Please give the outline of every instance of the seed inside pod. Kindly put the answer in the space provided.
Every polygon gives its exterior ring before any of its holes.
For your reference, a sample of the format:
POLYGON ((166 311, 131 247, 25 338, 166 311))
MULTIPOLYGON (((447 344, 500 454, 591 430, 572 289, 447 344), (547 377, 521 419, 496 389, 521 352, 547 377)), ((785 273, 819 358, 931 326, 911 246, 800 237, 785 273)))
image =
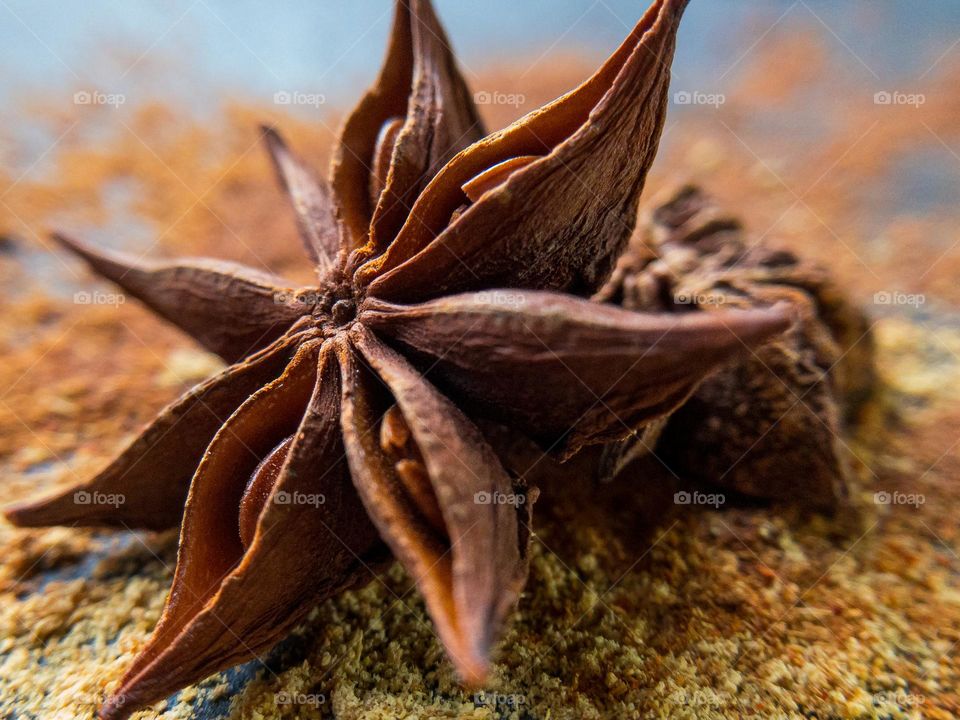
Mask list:
POLYGON ((508 159, 490 167, 477 175, 462 186, 463 191, 471 202, 476 202, 487 192, 505 183, 512 174, 522 169, 541 157, 529 154, 508 159))
POLYGON ((403 119, 399 117, 388 119, 383 125, 377 139, 372 159, 372 166, 370 176, 370 194, 371 206, 375 208, 386 185, 394 147, 404 123, 403 119))
POLYGON ((394 463, 394 469, 398 478, 409 496, 430 526, 442 536, 446 536, 446 526, 421 454, 406 422, 397 406, 392 406, 385 414, 381 422, 380 431, 380 447, 394 463))
POLYGON ((293 440, 293 435, 286 438, 271 451, 260 463, 251 475, 240 501, 239 512, 239 533, 244 549, 249 548, 255 533, 258 519, 277 480, 293 440))

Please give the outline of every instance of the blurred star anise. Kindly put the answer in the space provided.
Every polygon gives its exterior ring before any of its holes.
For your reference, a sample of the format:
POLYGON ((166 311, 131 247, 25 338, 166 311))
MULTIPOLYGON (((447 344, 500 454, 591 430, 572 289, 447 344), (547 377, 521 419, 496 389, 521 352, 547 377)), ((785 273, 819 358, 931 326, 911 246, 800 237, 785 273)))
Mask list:
POLYGON ((620 48, 582 86, 487 137, 428 0, 399 0, 385 63, 377 82, 345 122, 327 185, 294 156, 271 129, 264 132, 279 176, 293 202, 302 238, 319 276, 317 286, 297 289, 279 278, 217 261, 143 262, 59 236, 61 244, 231 365, 169 406, 100 475, 49 500, 13 508, 7 516, 23 527, 57 524, 159 529, 183 525, 172 591, 153 635, 99 714, 119 719, 211 674, 252 658, 280 640, 318 601, 371 578, 390 550, 418 584, 443 646, 465 683, 480 684, 487 674, 491 645, 525 582, 532 491, 512 479, 474 421, 494 421, 568 458, 585 445, 621 439, 674 410, 718 365, 790 326, 785 308, 687 314, 634 312, 588 300, 606 280, 634 227, 637 203, 662 130, 676 29, 687 0, 656 0, 620 48), (77 493, 123 495, 120 506, 74 502, 77 493))
POLYGON ((623 470, 630 462, 652 451, 684 480, 707 482, 755 497, 787 501, 829 512, 846 503, 851 453, 843 437, 874 388, 873 342, 868 319, 851 303, 825 270, 785 249, 749 238, 736 218, 720 211, 707 195, 694 186, 686 186, 656 205, 629 243, 610 279, 593 299, 642 312, 689 314, 711 314, 788 303, 798 318, 789 330, 710 375, 677 411, 648 427, 644 435, 603 446, 600 474, 607 479, 623 470))

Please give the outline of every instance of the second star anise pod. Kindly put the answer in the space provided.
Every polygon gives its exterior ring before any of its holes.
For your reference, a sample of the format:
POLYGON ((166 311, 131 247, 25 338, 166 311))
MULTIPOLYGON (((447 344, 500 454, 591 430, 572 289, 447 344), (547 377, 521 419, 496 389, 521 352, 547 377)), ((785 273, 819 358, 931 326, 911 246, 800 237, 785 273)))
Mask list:
POLYGON ((475 686, 486 678, 492 643, 525 582, 532 494, 514 482, 474 422, 493 420, 567 458, 585 445, 623 438, 673 410, 721 363, 790 326, 786 308, 685 315, 637 313, 587 300, 606 279, 634 226, 637 202, 662 129, 676 31, 686 0, 657 0, 618 50, 580 87, 486 138, 439 22, 427 0, 400 0, 380 78, 344 124, 328 184, 322 181, 271 131, 264 131, 279 176, 292 200, 302 238, 319 276, 315 287, 297 288, 272 275, 217 261, 143 262, 59 236, 61 244, 231 365, 170 405, 99 475, 50 499, 9 510, 10 520, 25 527, 55 524, 161 529, 183 524, 173 586, 158 625, 99 714, 115 720, 272 647, 322 599, 371 578, 390 549, 416 582, 443 645, 464 682, 475 686), (119 506, 95 502, 105 496, 126 498, 119 506))
POLYGON ((602 471, 608 476, 624 469, 629 462, 651 451, 684 479, 703 481, 755 497, 784 500, 830 512, 843 504, 847 496, 851 452, 844 437, 874 387, 873 345, 870 324, 820 266, 799 259, 792 251, 749 238, 738 219, 720 211, 704 192, 688 185, 655 206, 621 257, 611 278, 594 298, 640 312, 671 312, 683 315, 721 313, 731 308, 760 308, 787 301, 798 317, 790 330, 710 375, 677 411, 651 427, 645 435, 604 446, 602 471))

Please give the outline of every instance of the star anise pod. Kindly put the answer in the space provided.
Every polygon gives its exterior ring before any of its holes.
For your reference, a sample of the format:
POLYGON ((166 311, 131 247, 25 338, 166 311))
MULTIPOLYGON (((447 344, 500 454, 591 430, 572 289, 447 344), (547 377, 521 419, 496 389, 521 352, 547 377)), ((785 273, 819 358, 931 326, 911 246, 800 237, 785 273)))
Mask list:
POLYGON ((650 426, 646 435, 604 447, 606 474, 616 473, 634 459, 651 451, 686 479, 711 482, 750 496, 790 501, 824 510, 834 510, 847 497, 850 452, 843 435, 874 387, 873 346, 869 322, 821 267, 798 258, 792 251, 747 237, 738 219, 720 211, 698 187, 686 186, 653 209, 621 258, 610 280, 595 298, 637 311, 706 314, 727 312, 731 308, 759 308, 785 301, 796 310, 798 321, 785 333, 709 376, 678 411, 650 426))
POLYGON ((368 579, 390 549, 415 580, 448 655, 466 684, 480 684, 487 674, 491 644, 525 582, 532 493, 513 481, 473 420, 495 421, 567 457, 587 444, 623 438, 676 408, 712 369, 790 326, 785 307, 713 314, 644 314, 591 302, 634 228, 637 202, 662 129, 676 31, 686 0, 656 0, 622 45, 591 78, 570 93, 487 137, 428 0, 400 0, 380 78, 345 122, 327 185, 270 130, 264 131, 279 176, 292 200, 302 238, 319 276, 314 287, 296 288, 279 278, 216 261, 144 262, 60 236, 58 241, 104 276, 227 361, 230 367, 169 405, 101 474, 48 500, 14 508, 7 514, 17 525, 98 525, 159 529, 182 525, 176 572, 162 618, 100 715, 117 720, 196 681, 268 650, 325 597, 368 579), (95 503, 100 496, 125 497, 118 506, 95 503))

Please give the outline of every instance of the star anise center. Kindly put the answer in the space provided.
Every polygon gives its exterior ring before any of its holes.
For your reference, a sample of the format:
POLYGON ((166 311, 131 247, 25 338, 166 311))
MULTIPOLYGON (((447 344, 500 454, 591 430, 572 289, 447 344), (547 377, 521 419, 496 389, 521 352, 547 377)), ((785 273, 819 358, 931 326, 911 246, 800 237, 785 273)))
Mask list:
POLYGON ((304 294, 298 297, 298 302, 301 302, 314 327, 321 331, 323 337, 330 338, 348 329, 356 319, 357 315, 358 301, 355 288, 348 282, 334 283, 325 289, 321 288, 304 294))
POLYGON ((330 316, 333 322, 338 328, 342 328, 353 321, 356 318, 357 308, 356 302, 351 298, 340 298, 331 306, 330 316))

